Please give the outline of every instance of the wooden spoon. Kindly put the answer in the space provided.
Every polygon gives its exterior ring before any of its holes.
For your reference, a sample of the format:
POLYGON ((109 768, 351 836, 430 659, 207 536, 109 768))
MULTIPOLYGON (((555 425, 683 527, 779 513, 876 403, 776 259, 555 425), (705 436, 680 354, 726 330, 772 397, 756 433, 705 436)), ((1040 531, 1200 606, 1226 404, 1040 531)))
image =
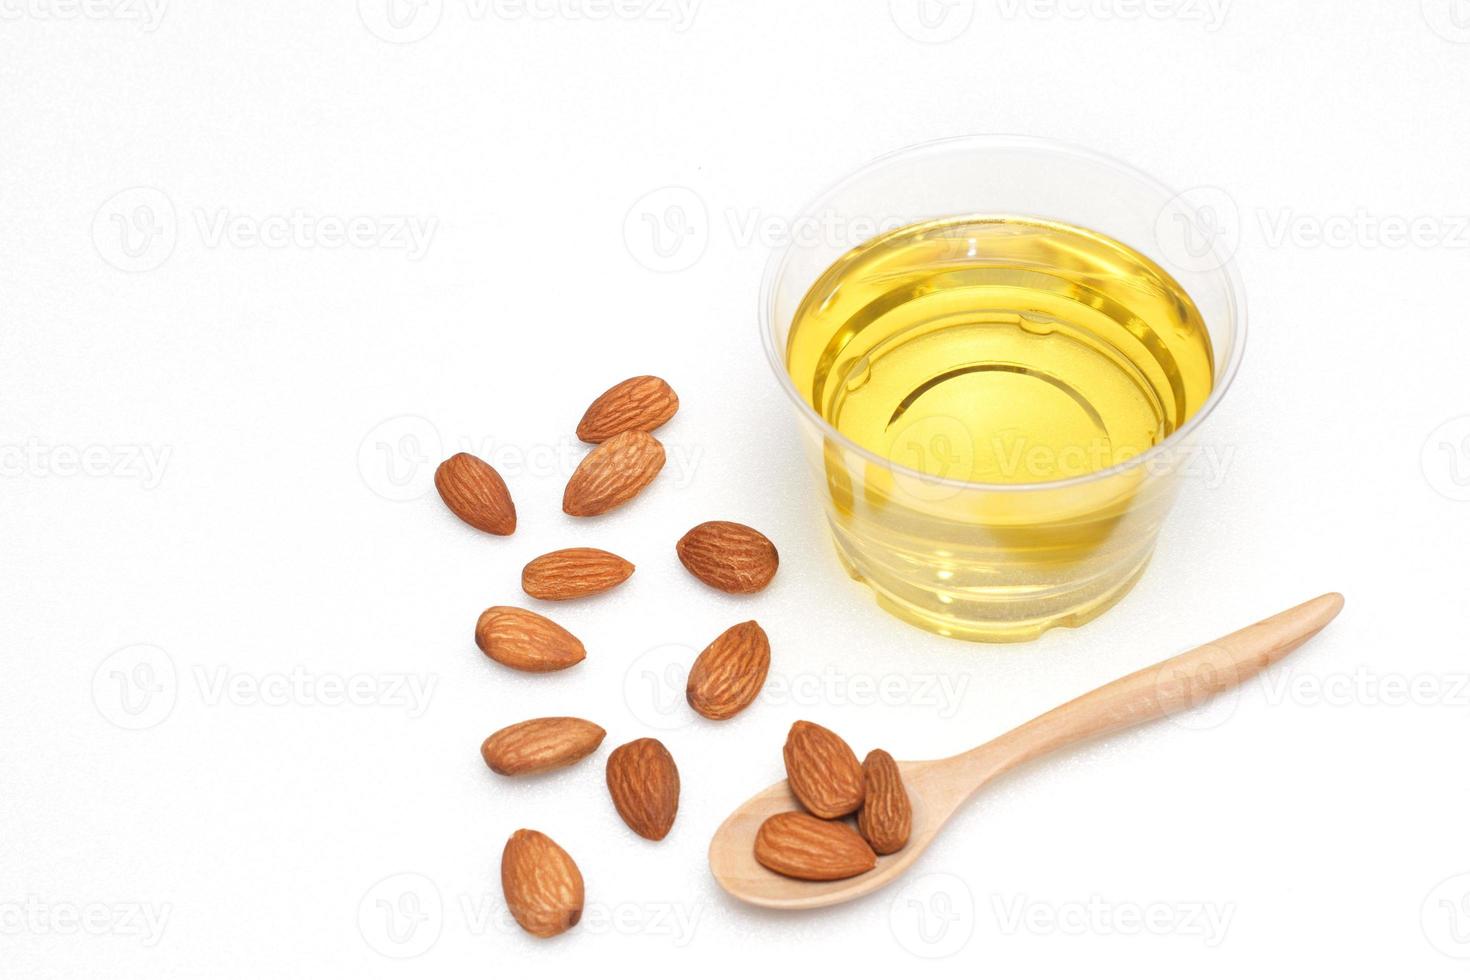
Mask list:
POLYGON ((1112 682, 1063 705, 975 749, 946 759, 898 763, 912 804, 912 831, 908 845, 895 854, 879 857, 875 869, 841 881, 815 882, 793 879, 769 871, 754 860, 753 843, 757 829, 772 814, 801 808, 782 780, 739 807, 718 829, 709 848, 710 867, 719 884, 735 897, 758 906, 785 909, 810 909, 842 903, 875 891, 901 876, 919 857, 958 808, 991 779, 1023 763, 1072 744, 1187 710, 1247 679, 1285 656, 1327 625, 1342 610, 1343 596, 1330 592, 1208 644, 1112 682))

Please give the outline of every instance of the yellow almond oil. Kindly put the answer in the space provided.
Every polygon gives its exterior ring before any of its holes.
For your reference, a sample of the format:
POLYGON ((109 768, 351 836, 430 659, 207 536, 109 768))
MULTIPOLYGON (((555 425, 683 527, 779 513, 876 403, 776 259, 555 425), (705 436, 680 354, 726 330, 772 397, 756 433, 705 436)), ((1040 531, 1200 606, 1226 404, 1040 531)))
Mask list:
POLYGON ((829 440, 823 451, 839 552, 853 575, 871 584, 885 606, 938 632, 980 639, 1027 639, 1046 625, 1083 623, 1117 600, 1144 569, 1172 484, 1136 466, 1090 481, 1071 480, 1115 466, 1158 445, 1202 407, 1211 392, 1214 370, 1210 340, 1199 311, 1179 283, 1147 256, 1107 236, 1071 225, 1028 217, 979 215, 927 221, 890 231, 844 254, 813 284, 794 314, 786 349, 787 368, 800 394, 835 429, 858 446, 902 467, 881 466, 829 440))
POLYGON ((931 476, 981 483, 1033 483, 1072 477, 1108 468, 1161 442, 1202 406, 1211 391, 1213 372, 1208 334, 1192 301, 1165 271, 1130 247, 1096 233, 1059 223, 1011 217, 966 217, 902 227, 847 253, 814 284, 795 314, 788 342, 788 368, 801 393, 837 430, 862 447, 931 476))

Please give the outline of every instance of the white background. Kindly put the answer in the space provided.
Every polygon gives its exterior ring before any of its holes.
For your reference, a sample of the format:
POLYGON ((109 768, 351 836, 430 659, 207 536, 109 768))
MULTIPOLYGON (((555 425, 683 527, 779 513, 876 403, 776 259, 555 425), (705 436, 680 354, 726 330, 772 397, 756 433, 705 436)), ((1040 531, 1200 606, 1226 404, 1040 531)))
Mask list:
POLYGON ((0 0, 0 447, 0 598, 0 975, 19 977, 509 976, 525 971, 679 970, 706 977, 850 967, 1004 977, 1123 970, 1138 976, 1236 977, 1247 971, 1461 976, 1470 945, 1466 548, 1470 543, 1470 340, 1464 296, 1470 260, 1470 7, 1461 0, 1379 3, 1151 0, 786 2, 628 3, 608 8, 435 0, 390 22, 383 2, 134 3, 0 0), (1096 624, 1018 647, 973 646, 920 633, 881 613, 833 560, 788 408, 758 349, 755 292, 772 237, 821 188, 879 152, 963 132, 1019 132, 1070 140, 1128 160, 1174 186, 1221 191, 1252 308, 1244 370, 1203 435, 1230 465, 1187 486, 1150 571, 1130 597, 1096 624), (820 915, 770 914, 727 901, 706 872, 704 847, 724 813, 781 775, 779 749, 789 722, 805 716, 903 758, 931 758, 972 746, 1086 689, 1331 588, 1347 594, 1347 610, 1325 635, 1223 704, 1043 761, 983 792, 898 887, 820 915), (645 371, 670 378, 685 407, 663 432, 671 462, 650 493, 608 518, 580 524, 558 512, 581 409, 611 382, 645 371), (470 639, 483 606, 519 602, 518 568, 540 551, 576 544, 607 546, 640 566, 627 588, 554 613, 588 644, 587 662, 561 676, 519 676, 485 660, 470 639), (530 939, 502 915, 497 861, 506 836, 521 825, 545 829, 574 855, 588 880, 586 921, 552 943, 530 939), (756 616, 774 641, 773 685, 762 702, 723 726, 690 717, 678 697, 679 667, 727 625, 756 616), (684 776, 679 822, 660 845, 637 839, 617 820, 602 783, 607 750, 650 733, 668 743, 684 776), (674 561, 673 540, 705 518, 742 519, 769 532, 784 561, 771 589, 739 600, 701 588, 674 561), (487 733, 522 718, 562 712, 594 718, 610 731, 602 752, 572 770, 522 783, 492 776, 476 751, 487 733), (446 512, 429 486, 438 459, 464 448, 496 461, 519 502, 520 530, 507 540, 474 533, 446 512))

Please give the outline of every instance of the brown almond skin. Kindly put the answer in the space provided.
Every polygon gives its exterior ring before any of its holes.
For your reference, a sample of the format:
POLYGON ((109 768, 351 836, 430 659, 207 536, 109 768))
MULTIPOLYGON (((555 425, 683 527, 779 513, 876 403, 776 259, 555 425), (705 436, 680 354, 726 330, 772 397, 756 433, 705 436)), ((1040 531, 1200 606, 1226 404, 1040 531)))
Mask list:
POLYGON ((690 671, 686 688, 686 698, 691 707, 702 716, 714 720, 725 720, 745 709, 756 699, 764 685, 770 666, 770 645, 765 631, 753 620, 732 627, 724 632, 699 655, 690 671))
POLYGON ((488 657, 508 667, 529 672, 549 672, 571 667, 585 658, 585 647, 576 637, 546 617, 517 607, 495 606, 487 609, 480 615, 475 632, 476 643, 488 657))
POLYGON ((646 432, 631 429, 612 437, 589 453, 581 462, 569 480, 564 492, 563 511, 572 516, 597 516, 628 502, 653 480, 664 465, 665 453, 661 443, 646 432))
POLYGON ((878 855, 885 855, 897 852, 906 845, 910 837, 912 813, 911 806, 898 766, 890 754, 880 749, 875 749, 868 754, 863 763, 865 793, 863 805, 858 814, 857 823, 859 831, 878 855))
POLYGON ((586 597, 608 591, 625 581, 633 574, 636 566, 617 555, 596 548, 569 548, 551 552, 535 558, 525 566, 522 572, 522 588, 527 594, 539 599, 557 601, 586 597))
POLYGON ((547 939, 566 931, 580 920, 585 899, 583 879, 577 866, 570 856, 548 836, 536 830, 520 829, 513 834, 503 849, 501 869, 502 887, 507 907, 519 925, 533 935, 547 939))
POLYGON ((577 427, 576 434, 585 443, 599 444, 624 431, 639 430, 650 432, 668 422, 679 409, 679 398, 665 380, 654 376, 637 376, 619 383, 602 394, 587 409, 577 427))
POLYGON ((662 840, 672 827, 677 813, 680 787, 679 775, 673 757, 658 739, 642 738, 625 744, 614 750, 608 758, 606 769, 607 785, 616 809, 629 828, 644 838, 655 841, 662 840))
POLYGON ((435 486, 447 507, 464 522, 487 533, 504 536, 514 533, 517 521, 514 504, 504 480, 490 464, 468 453, 459 453, 442 462, 435 472, 435 486))
POLYGON ((837 880, 855 876, 870 870, 876 865, 876 856, 864 839, 844 823, 823 820, 805 813, 786 812, 767 817, 758 830, 755 838, 754 853, 757 861, 768 869, 789 877, 817 881, 837 880))
POLYGON ((739 523, 724 521, 711 521, 700 524, 685 534, 677 543, 676 550, 681 562, 691 574, 712 587, 728 593, 741 594, 753 593, 765 588, 776 574, 779 558, 776 548, 769 539, 753 528, 739 523))
POLYGON ((592 722, 573 717, 546 717, 524 721, 501 729, 484 740, 481 749, 482 757, 491 770, 504 776, 516 776, 545 772, 571 765, 595 751, 605 737, 605 730, 592 722))
POLYGON ((834 819, 858 810, 864 799, 864 779, 862 767, 846 742, 833 732, 821 726, 805 721, 797 721, 791 727, 783 751, 789 785, 793 793, 806 809, 816 816, 825 819, 834 819))

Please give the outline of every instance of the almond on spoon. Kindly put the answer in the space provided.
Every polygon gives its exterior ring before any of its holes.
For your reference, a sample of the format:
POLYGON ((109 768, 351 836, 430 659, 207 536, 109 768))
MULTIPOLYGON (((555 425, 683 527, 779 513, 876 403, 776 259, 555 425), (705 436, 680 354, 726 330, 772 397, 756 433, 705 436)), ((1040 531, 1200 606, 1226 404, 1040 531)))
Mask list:
POLYGON ((797 721, 791 727, 783 752, 790 790, 806 809, 816 816, 825 819, 839 818, 857 810, 864 802, 865 788, 863 769, 852 750, 842 738, 828 729, 807 721, 797 721))
POLYGON ((912 808, 897 764, 889 752, 877 748, 868 754, 863 763, 865 791, 864 800, 857 818, 858 830, 877 854, 882 855, 896 853, 906 845, 911 832, 912 808))
POLYGON ((755 836, 754 855, 761 865, 784 876, 813 881, 831 881, 852 877, 871 870, 876 865, 876 855, 861 836, 844 823, 825 820, 801 812, 785 812, 772 815, 761 824, 755 836))

